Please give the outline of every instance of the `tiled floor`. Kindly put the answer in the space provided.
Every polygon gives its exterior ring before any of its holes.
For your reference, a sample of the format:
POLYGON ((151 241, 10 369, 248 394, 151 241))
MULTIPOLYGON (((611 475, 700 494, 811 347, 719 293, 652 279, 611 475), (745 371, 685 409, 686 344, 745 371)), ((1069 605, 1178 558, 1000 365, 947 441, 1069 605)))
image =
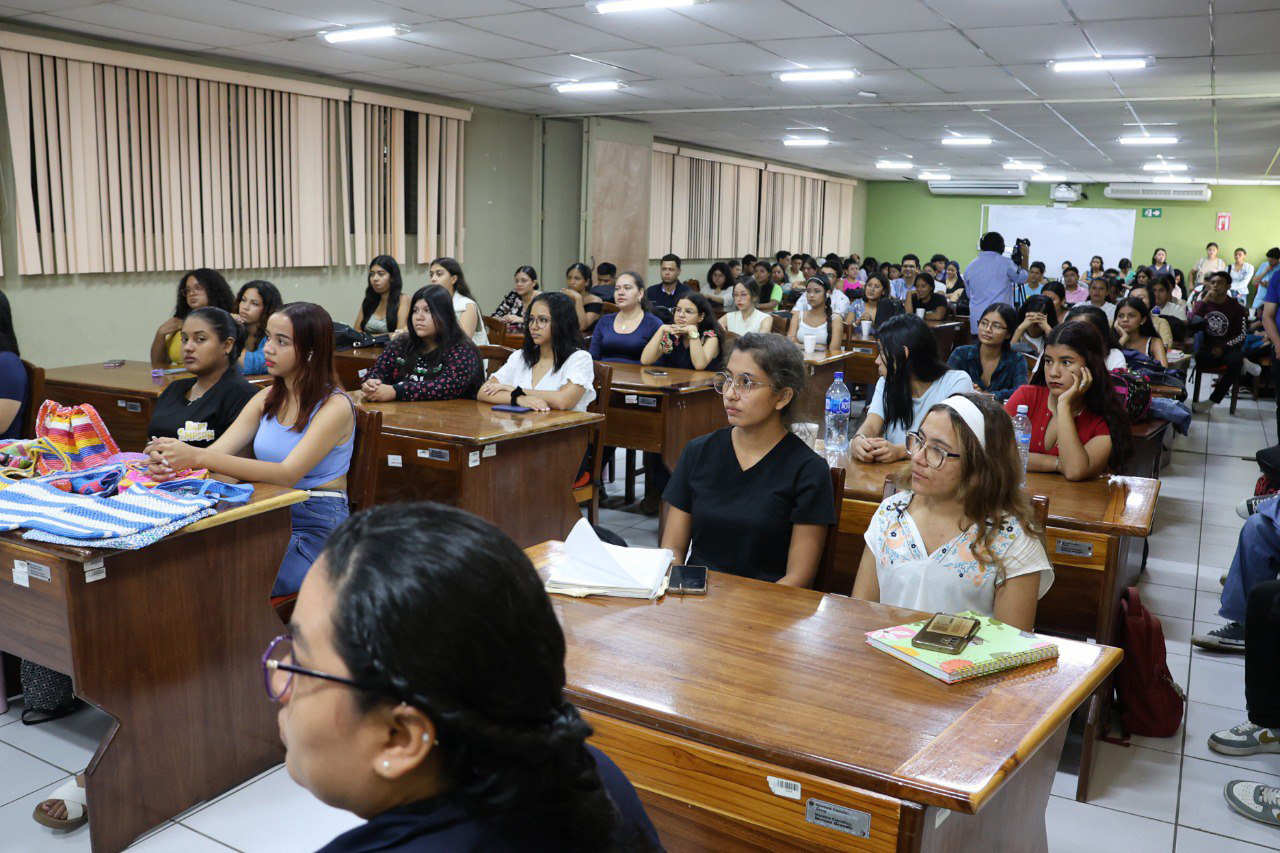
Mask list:
MULTIPOLYGON (((1280 848, 1280 832, 1233 814, 1222 799, 1222 786, 1232 778, 1252 778, 1280 785, 1280 756, 1229 758, 1209 751, 1204 742, 1210 732, 1244 721, 1243 659, 1191 651, 1189 635, 1221 623, 1216 614, 1220 575, 1229 565, 1240 521, 1233 512, 1235 502, 1250 494, 1258 474, 1256 463, 1241 459, 1276 441, 1274 406, 1243 399, 1234 418, 1223 407, 1196 418, 1190 435, 1179 439, 1172 464, 1165 470, 1148 570, 1142 582, 1143 602, 1163 620, 1173 677, 1188 690, 1190 700, 1184 730, 1167 739, 1135 738, 1129 747, 1099 743, 1089 804, 1073 800, 1075 778, 1060 772, 1047 813, 1052 853, 1109 850, 1239 853, 1280 848)), ((352 816, 320 805, 277 767, 215 800, 195 808, 151 834, 133 849, 148 851, 310 851, 359 821, 352 816)), ((0 716, 0 853, 36 853, 89 850, 87 827, 66 835, 50 832, 30 819, 31 810, 51 790, 86 764, 108 721, 89 709, 57 722, 29 729, 17 722, 17 707, 0 716)), ((657 520, 629 511, 603 509, 600 523, 637 547, 657 545, 657 520)))

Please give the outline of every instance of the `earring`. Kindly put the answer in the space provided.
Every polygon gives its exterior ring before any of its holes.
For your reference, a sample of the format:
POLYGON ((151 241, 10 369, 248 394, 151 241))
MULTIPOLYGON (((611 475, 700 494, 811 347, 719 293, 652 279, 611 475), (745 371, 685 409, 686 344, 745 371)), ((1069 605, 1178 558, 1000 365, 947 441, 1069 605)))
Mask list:
POLYGON ((390 764, 389 760, 383 760, 381 763, 382 769, 386 770, 390 768, 390 764))

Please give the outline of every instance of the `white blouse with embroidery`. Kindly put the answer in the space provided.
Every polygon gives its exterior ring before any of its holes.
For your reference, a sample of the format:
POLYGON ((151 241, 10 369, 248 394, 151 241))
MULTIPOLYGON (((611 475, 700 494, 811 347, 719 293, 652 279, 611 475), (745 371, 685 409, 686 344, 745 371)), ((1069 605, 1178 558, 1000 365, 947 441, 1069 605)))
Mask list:
POLYGON ((594 365, 589 353, 584 350, 578 350, 571 354, 559 369, 548 371, 535 385, 532 381, 533 368, 526 364, 522 351, 517 350, 509 356, 508 360, 493 376, 499 383, 536 391, 557 391, 570 382, 585 389, 573 411, 585 412, 596 396, 594 385, 594 365))

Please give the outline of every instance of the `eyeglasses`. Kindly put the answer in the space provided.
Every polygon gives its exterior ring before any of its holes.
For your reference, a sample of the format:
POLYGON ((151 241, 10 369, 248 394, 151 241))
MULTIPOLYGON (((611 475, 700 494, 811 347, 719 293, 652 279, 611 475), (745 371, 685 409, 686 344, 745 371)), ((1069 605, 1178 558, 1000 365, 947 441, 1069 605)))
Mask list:
POLYGON ((276 637, 269 645, 262 658, 262 664, 265 689, 269 698, 278 703, 289 690, 294 674, 301 674, 326 680, 352 687, 359 687, 353 680, 298 666, 293 663, 293 638, 287 634, 276 637))
POLYGON ((923 448, 925 462, 930 467, 941 468, 948 458, 960 458, 960 454, 947 451, 936 444, 927 443, 921 432, 908 432, 906 436, 906 448, 909 454, 913 456, 923 448))
POLYGON ((717 393, 724 394, 726 390, 732 387, 740 398, 746 399, 756 387, 766 387, 771 388, 775 387, 771 383, 758 381, 743 375, 735 377, 726 372, 719 372, 713 378, 713 387, 717 393))
POLYGON ((548 315, 544 315, 530 317, 527 322, 530 327, 542 328, 550 325, 551 319, 548 315))
POLYGON ((994 332, 1002 332, 1007 331, 1007 327, 1002 323, 996 323, 986 320, 981 320, 978 325, 979 330, 986 330, 994 332))

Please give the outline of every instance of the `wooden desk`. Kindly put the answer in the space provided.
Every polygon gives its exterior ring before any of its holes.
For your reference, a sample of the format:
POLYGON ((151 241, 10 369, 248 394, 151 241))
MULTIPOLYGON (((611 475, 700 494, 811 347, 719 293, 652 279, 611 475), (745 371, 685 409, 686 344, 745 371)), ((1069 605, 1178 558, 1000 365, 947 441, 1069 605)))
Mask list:
POLYGON ((461 400, 422 402, 361 403, 362 407, 383 412, 383 423, 376 456, 379 468, 375 502, 430 500, 452 505, 479 515, 500 527, 523 547, 552 538, 565 537, 581 514, 572 496, 572 485, 586 451, 590 425, 603 419, 603 415, 570 411, 520 414, 493 411, 490 404, 461 400))
MULTIPOLYGON (((567 692, 596 730, 592 740, 629 775, 669 850, 1047 850, 1044 816, 1069 716, 1103 681, 1120 660, 1119 650, 1062 640, 1059 659, 956 685, 946 685, 865 644, 864 632, 921 618, 914 612, 712 572, 706 598, 668 596, 658 602, 552 596, 567 642, 567 692), (806 807, 814 801, 831 805, 870 830, 864 837, 806 822, 806 807), (771 794, 769 777, 800 783, 796 799, 771 794)), ((562 554, 558 542, 529 550, 540 569, 562 554)))
POLYGON ((250 503, 206 518, 137 552, 73 548, 23 540, 17 533, 0 534, 0 562, 9 567, 15 559, 37 562, 48 570, 49 581, 32 576, 25 587, 13 582, 6 570, 0 580, 0 649, 72 676, 76 695, 114 717, 118 723, 98 748, 85 774, 92 848, 96 853, 122 850, 141 833, 282 761, 284 752, 277 733, 276 708, 263 693, 260 659, 270 639, 284 631, 268 597, 290 535, 289 506, 306 498, 304 492, 259 484, 250 503), (106 576, 91 581, 85 576, 91 565, 100 561, 106 576))
POLYGON ((1134 444, 1134 452, 1129 467, 1129 474, 1140 477, 1158 479, 1164 447, 1164 443, 1171 426, 1170 422, 1156 417, 1130 425, 1134 444))
POLYGON ((854 356, 854 352, 841 350, 833 352, 820 351, 811 356, 804 356, 806 379, 806 399, 802 400, 802 419, 819 423, 823 422, 825 407, 825 393, 834 380, 836 371, 845 373, 845 383, 852 391, 853 385, 848 374, 848 364, 854 356))
POLYGON ((335 352, 334 359, 334 365, 339 377, 340 382, 344 390, 351 391, 358 391, 363 381, 363 372, 371 368, 383 351, 381 346, 352 349, 335 352))
POLYGON ((712 386, 714 372, 652 367, 609 362, 613 370, 612 388, 607 412, 606 439, 609 445, 660 454, 669 469, 674 470, 680 453, 689 440, 727 425, 721 397, 712 386), (654 371, 665 371, 665 375, 657 375, 654 371))

